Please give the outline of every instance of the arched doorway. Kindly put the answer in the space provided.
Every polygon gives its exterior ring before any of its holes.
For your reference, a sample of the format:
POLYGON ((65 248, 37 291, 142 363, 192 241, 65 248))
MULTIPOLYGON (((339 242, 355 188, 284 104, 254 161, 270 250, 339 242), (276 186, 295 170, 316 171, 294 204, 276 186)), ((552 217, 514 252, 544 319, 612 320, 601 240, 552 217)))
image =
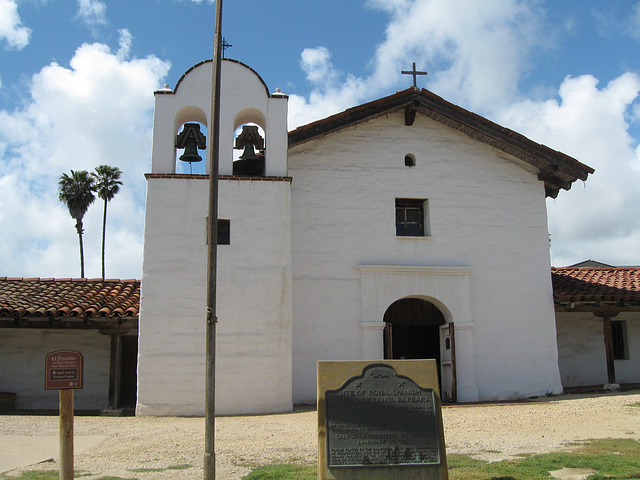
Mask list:
POLYGON ((440 380, 440 389, 443 400, 455 401, 456 397, 455 376, 455 361, 453 327, 453 323, 447 324, 443 313, 434 303, 418 298, 407 298, 396 301, 389 306, 384 315, 385 328, 384 335, 384 359, 436 359, 440 380))

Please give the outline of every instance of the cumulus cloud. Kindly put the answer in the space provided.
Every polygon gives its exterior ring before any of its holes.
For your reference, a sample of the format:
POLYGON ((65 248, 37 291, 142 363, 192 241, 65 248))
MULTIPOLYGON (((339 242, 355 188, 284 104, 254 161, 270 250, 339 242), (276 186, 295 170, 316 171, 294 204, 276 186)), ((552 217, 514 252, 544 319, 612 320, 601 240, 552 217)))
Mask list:
POLYGON ((316 85, 324 84, 334 84, 339 75, 334 66, 330 61, 331 55, 328 49, 324 47, 319 47, 315 48, 307 48, 302 51, 300 63, 308 81, 316 85))
POLYGON ((351 75, 345 75, 336 69, 331 60, 330 52, 324 47, 306 48, 302 53, 300 64, 306 75, 307 80, 315 86, 307 98, 297 95, 291 95, 289 99, 289 127, 291 128, 308 123, 316 119, 325 117, 356 103, 361 99, 366 86, 365 82, 351 75))
MULTIPOLYGON (((0 231, 9 232, 0 244, 0 263, 3 275, 24 276, 79 276, 78 244, 73 221, 64 206, 57 200, 57 183, 60 175, 71 170, 91 170, 102 163, 117 166, 124 172, 124 187, 110 204, 107 235, 107 273, 117 271, 119 276, 140 277, 145 182, 143 174, 149 167, 153 91, 161 85, 170 65, 153 56, 140 59, 123 58, 122 48, 117 54, 112 53, 108 46, 96 43, 83 45, 77 49, 67 68, 53 62, 33 76, 24 107, 11 111, 0 111, 0 150, 4 159, 0 166, 0 231)), ((93 205, 85 217, 85 251, 86 275, 100 276, 101 207, 93 205)))
POLYGON ((22 23, 18 11, 16 0, 0 0, 0 40, 6 41, 6 48, 19 50, 28 45, 31 29, 21 25, 22 23))
MULTIPOLYGON (((330 52, 324 47, 305 49, 301 56, 301 65, 314 89, 307 99, 295 98, 290 123, 295 126, 308 119, 301 110, 323 113, 331 106, 346 108, 375 97, 388 94, 390 89, 403 82, 400 71, 409 69, 413 61, 420 70, 428 70, 437 65, 429 74, 429 88, 440 95, 467 108, 484 111, 508 104, 518 95, 518 81, 526 71, 528 58, 535 47, 540 47, 547 36, 540 35, 542 20, 541 14, 530 7, 529 3, 516 0, 495 0, 491 2, 470 2, 463 0, 367 0, 365 5, 390 15, 383 41, 379 44, 370 63, 371 73, 369 77, 360 79, 336 71, 330 63, 330 52)), ((410 77, 405 77, 404 83, 410 87, 410 77)))
POLYGON ((423 69, 438 64, 438 71, 431 72, 430 88, 442 96, 461 102, 472 108, 481 108, 502 103, 511 99, 516 92, 520 77, 525 70, 529 54, 534 46, 540 45, 540 16, 525 2, 510 0, 497 0, 490 2, 470 2, 463 0, 391 0, 369 0, 369 5, 391 14, 391 21, 387 27, 385 40, 377 49, 372 80, 377 87, 386 89, 400 77, 400 70, 405 69, 414 61, 423 69))
POLYGON ((107 8, 105 3, 99 0, 78 0, 78 17, 90 27, 93 28, 100 25, 107 25, 106 12, 107 8))
POLYGON ((557 98, 538 102, 529 100, 516 103, 502 113, 503 122, 524 134, 575 157, 594 168, 596 172, 584 185, 577 182, 569 192, 561 192, 557 200, 548 202, 549 226, 552 237, 552 260, 555 265, 566 265, 590 258, 616 265, 640 262, 637 252, 640 241, 640 171, 638 141, 630 135, 628 119, 640 91, 640 76, 627 72, 600 88, 597 79, 589 75, 565 79, 559 89, 557 98))

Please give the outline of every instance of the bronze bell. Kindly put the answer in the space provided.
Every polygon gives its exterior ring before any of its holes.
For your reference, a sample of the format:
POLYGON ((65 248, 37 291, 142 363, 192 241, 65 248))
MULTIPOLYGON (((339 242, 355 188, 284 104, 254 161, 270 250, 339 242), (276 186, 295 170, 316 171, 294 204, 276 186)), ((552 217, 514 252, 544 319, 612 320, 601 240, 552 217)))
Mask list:
POLYGON ((244 147, 244 151, 243 153, 239 158, 239 159, 244 160, 254 160, 258 158, 255 152, 255 146, 252 144, 247 143, 244 147))
POLYGON ((198 154, 196 143, 195 141, 187 141, 185 147, 184 154, 179 157, 179 160, 186 162, 200 162, 202 159, 198 154))
POLYGON ((178 134, 176 142, 176 147, 185 149, 184 153, 178 159, 182 161, 191 163, 195 162, 199 162, 203 159, 198 154, 198 148, 202 149, 206 148, 206 140, 204 136, 200 131, 200 126, 196 123, 185 123, 182 131, 178 134))

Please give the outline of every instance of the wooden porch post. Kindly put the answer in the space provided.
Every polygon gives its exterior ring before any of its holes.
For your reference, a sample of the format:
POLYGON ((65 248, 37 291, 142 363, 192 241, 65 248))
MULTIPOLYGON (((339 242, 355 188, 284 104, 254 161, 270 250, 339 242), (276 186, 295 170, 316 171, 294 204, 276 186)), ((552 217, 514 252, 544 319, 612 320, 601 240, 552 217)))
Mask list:
POLYGON ((617 385, 616 379, 615 368, 613 342, 613 336, 611 322, 611 318, 618 315, 619 311, 614 309, 593 310, 594 315, 603 319, 603 335, 605 347, 605 353, 607 372, 607 385, 612 386, 617 385))
POLYGON ((114 410, 118 408, 119 390, 118 385, 119 376, 118 372, 120 361, 119 356, 119 335, 117 334, 110 335, 111 340, 110 357, 109 392, 109 397, 108 408, 114 410))
POLYGON ((608 316, 603 316, 603 332, 604 336, 605 350, 607 370, 608 384, 611 385, 618 383, 616 381, 615 366, 613 352, 613 339, 611 322, 611 318, 608 316))

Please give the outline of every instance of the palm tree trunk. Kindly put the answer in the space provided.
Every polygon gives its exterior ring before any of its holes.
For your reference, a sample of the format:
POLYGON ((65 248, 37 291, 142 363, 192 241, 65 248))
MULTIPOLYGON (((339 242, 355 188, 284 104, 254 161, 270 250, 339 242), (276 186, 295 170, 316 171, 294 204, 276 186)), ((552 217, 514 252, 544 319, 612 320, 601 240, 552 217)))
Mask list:
POLYGON ((84 262, 83 239, 82 235, 83 231, 83 227, 82 222, 81 220, 77 220, 76 224, 76 228, 78 233, 79 239, 80 254, 81 272, 81 278, 85 278, 84 269, 84 262))
POLYGON ((105 243, 106 231, 107 209, 107 205, 108 201, 105 197, 104 205, 103 218, 102 242, 102 278, 105 279, 105 243))

